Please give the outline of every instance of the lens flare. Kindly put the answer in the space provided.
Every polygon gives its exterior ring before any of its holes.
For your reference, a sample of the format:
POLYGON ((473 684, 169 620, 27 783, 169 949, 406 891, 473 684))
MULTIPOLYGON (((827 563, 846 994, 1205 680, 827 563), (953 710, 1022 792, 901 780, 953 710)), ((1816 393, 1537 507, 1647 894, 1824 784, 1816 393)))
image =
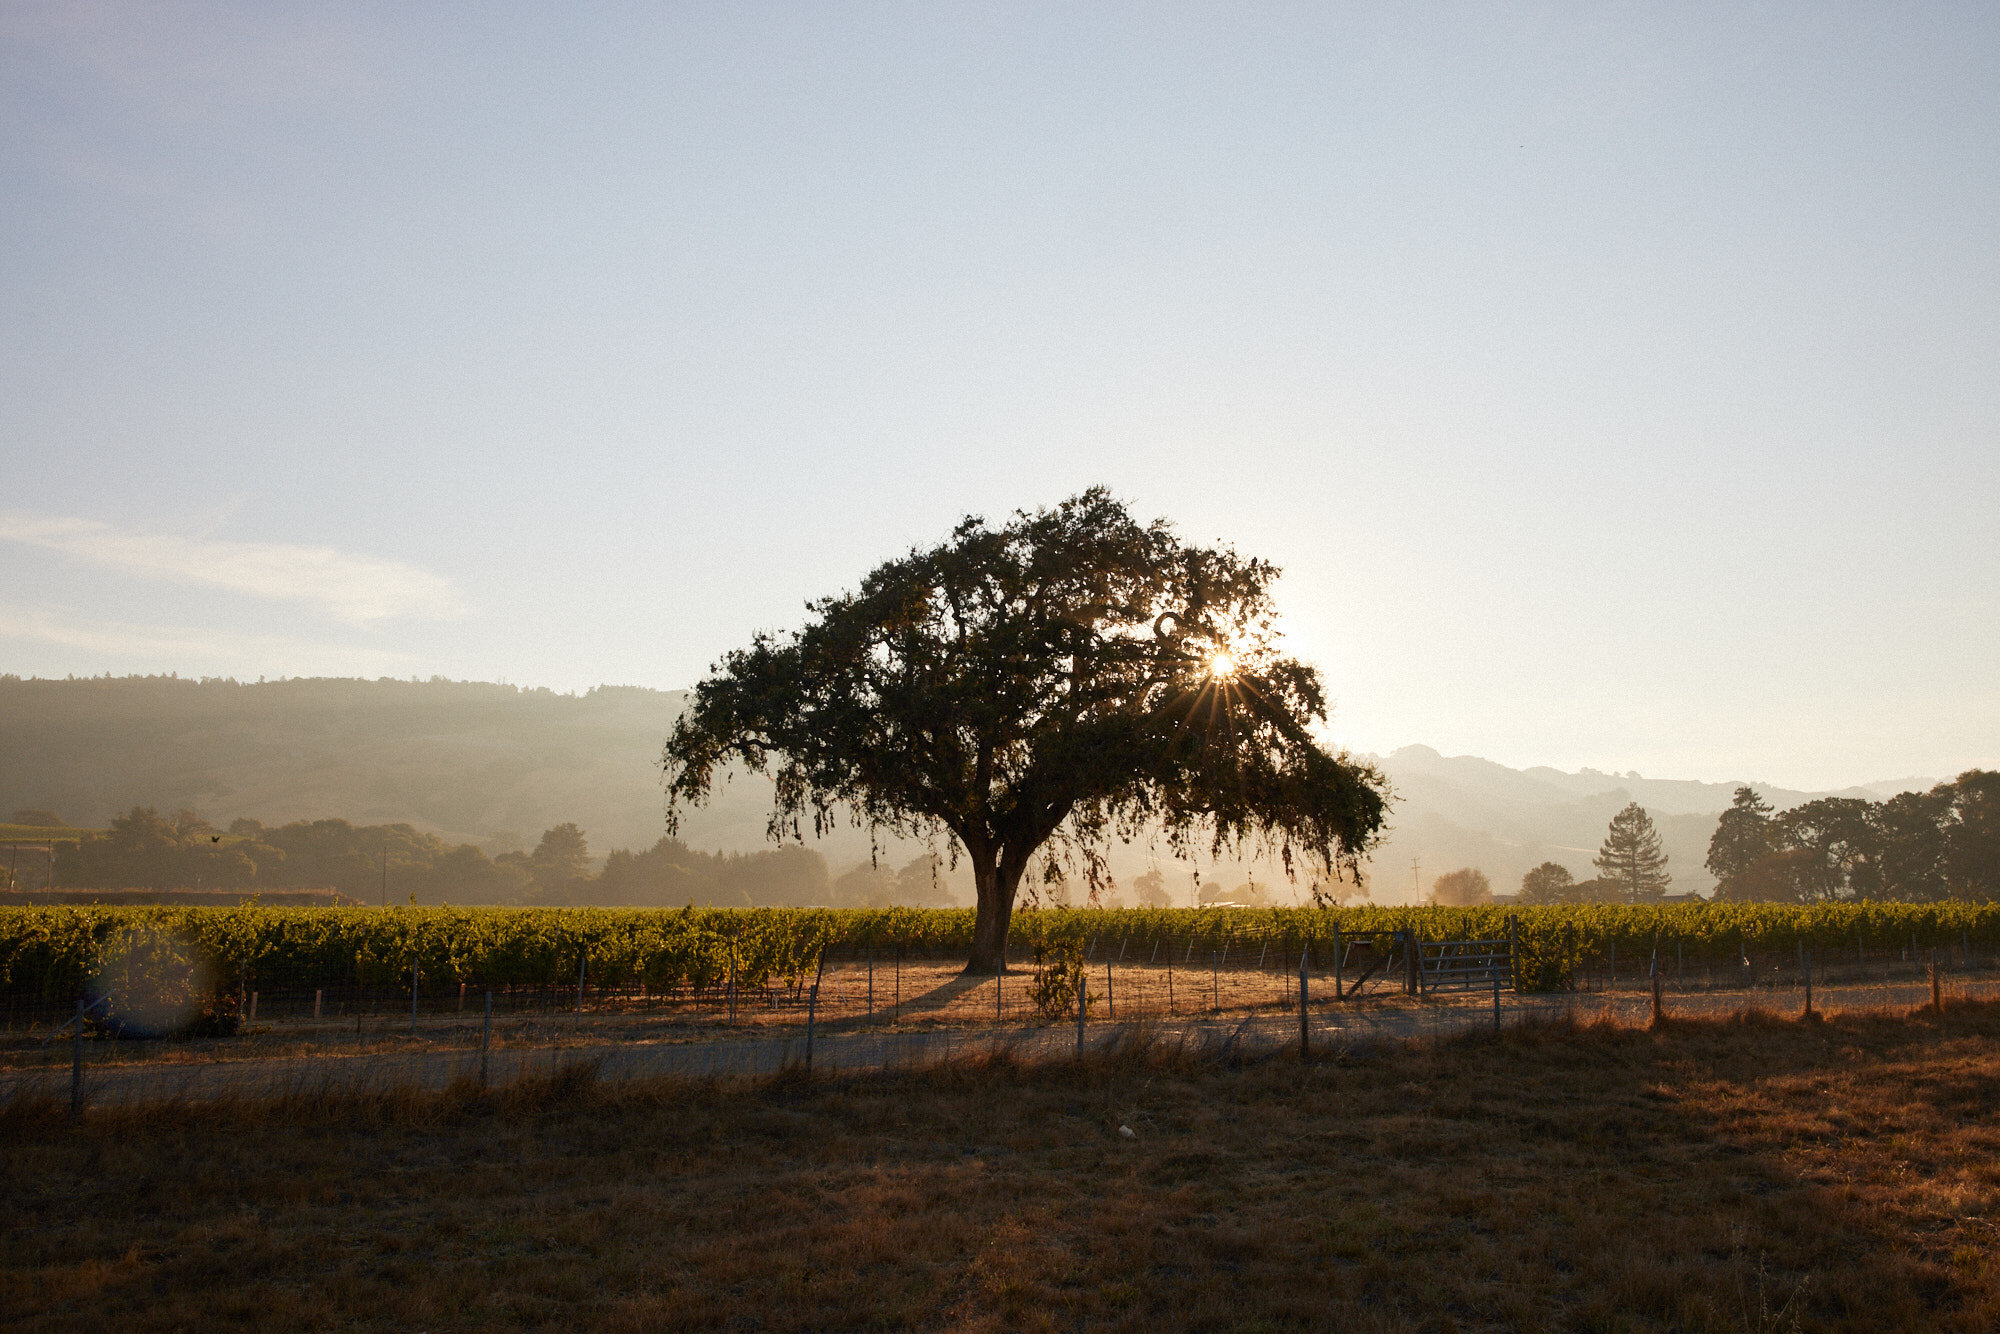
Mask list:
POLYGON ((90 988, 103 1024, 112 1032, 131 1037, 162 1037, 184 1032, 199 1019, 206 998, 215 992, 211 973, 195 943, 173 929, 147 925, 121 931, 106 940, 100 950, 98 968, 90 988))
POLYGON ((1233 675, 1236 670, 1237 665, 1233 656, 1226 652, 1217 652, 1211 658, 1209 664, 1209 674, 1215 678, 1225 678, 1233 675))

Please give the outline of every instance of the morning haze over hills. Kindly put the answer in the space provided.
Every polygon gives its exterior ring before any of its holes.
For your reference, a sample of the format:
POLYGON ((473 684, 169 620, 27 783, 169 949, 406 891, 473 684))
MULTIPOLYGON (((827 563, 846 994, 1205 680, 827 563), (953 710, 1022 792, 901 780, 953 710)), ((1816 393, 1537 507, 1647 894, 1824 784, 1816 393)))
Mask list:
MULTIPOLYGON (((245 817, 269 825, 333 817, 367 825, 402 823, 494 856, 533 849, 543 831, 569 821, 581 827, 597 860, 615 849, 650 849, 664 833, 657 762, 667 731, 686 703, 686 692, 609 685, 575 695, 495 683, 317 678, 252 682, 160 676, 41 679, 0 676, 0 810, 49 809, 75 825, 98 826, 134 807, 194 811, 220 826, 245 817)), ((1738 782, 1751 782, 1779 810, 1825 795, 1881 797, 1929 786, 1930 778, 1877 782, 1829 793, 1788 790, 1742 778, 1703 782, 1537 767, 1523 770, 1413 744, 1375 758, 1398 795, 1389 832, 1368 867, 1369 895, 1378 902, 1405 902, 1440 873, 1465 866, 1482 868, 1499 892, 1513 891, 1528 868, 1553 860, 1585 879, 1611 816, 1634 800, 1651 813, 1669 857, 1673 892, 1709 892, 1715 883, 1702 866, 1717 819, 1738 782)), ((769 781, 741 773, 683 820, 681 840, 702 854, 768 851, 769 781)), ((1123 885, 1156 866, 1177 902, 1186 902, 1197 868, 1204 881, 1276 880, 1268 869, 1176 865, 1139 846, 1116 849, 1111 870, 1123 885)), ((835 876, 872 856, 867 831, 845 827, 814 843, 835 876)), ((923 849, 891 845, 881 859, 900 866, 923 849)), ((944 890, 968 901, 970 888, 946 872, 944 890)), ((1282 880, 1272 886, 1274 901, 1290 900, 1282 880)))

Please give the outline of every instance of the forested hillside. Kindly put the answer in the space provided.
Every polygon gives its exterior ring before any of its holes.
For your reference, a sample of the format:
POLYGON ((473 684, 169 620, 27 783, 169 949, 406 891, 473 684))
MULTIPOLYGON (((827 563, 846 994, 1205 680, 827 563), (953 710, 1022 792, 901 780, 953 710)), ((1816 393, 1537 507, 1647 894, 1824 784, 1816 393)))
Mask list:
MULTIPOLYGON (((172 824, 187 814, 229 835, 233 821, 255 822, 268 849, 283 827, 347 822, 374 832, 342 834, 372 848, 408 843, 407 861, 440 866, 417 890, 425 901, 517 901, 530 890, 502 859, 532 857, 547 830, 573 823, 589 841, 595 902, 643 902, 728 880, 719 900, 880 902, 925 849, 892 843, 874 860, 866 832, 846 828, 815 844, 818 872, 786 864, 785 895, 818 895, 821 882, 861 897, 769 898, 746 882, 747 869, 691 875, 697 858, 764 853, 769 784, 747 775, 719 787, 712 805, 689 813, 677 844, 661 845, 663 804, 656 762, 683 693, 605 686, 577 696, 482 682, 304 679, 244 683, 163 677, 46 680, 0 676, 0 810, 50 810, 72 824, 98 827, 145 807, 172 824), (475 868, 461 846, 477 851, 489 867, 475 868)), ((1528 868, 1554 860, 1585 879, 1610 816, 1634 799, 1650 810, 1661 834, 1676 892, 1709 891, 1715 882, 1702 867, 1711 834, 1736 782, 1697 783, 1542 768, 1523 770, 1412 745, 1379 760, 1397 794, 1387 838, 1370 867, 1371 898, 1407 902, 1415 885, 1457 867, 1482 867, 1498 892, 1513 891, 1528 868)), ((1194 902, 1198 877, 1211 897, 1251 898, 1239 889, 1289 903, 1295 892, 1268 868, 1175 865, 1132 846, 1113 850, 1112 869, 1127 892, 1151 870, 1151 893, 1179 905, 1194 902)), ((308 862, 294 848, 284 872, 267 852, 262 874, 301 884, 308 862)), ((1780 811, 1822 795, 1756 785, 1780 811)), ((1840 795, 1886 797, 1899 785, 1881 785, 1840 795)), ((352 867, 321 883, 341 887, 363 875, 352 867)), ((757 875, 778 875, 780 863, 757 861, 757 875)))
MULTIPOLYGON (((213 822, 247 817, 270 825, 332 817, 367 823, 401 822, 492 854, 531 847, 541 831, 566 820, 581 824, 599 847, 649 847, 663 834, 661 793, 655 776, 661 743, 683 700, 678 693, 608 686, 575 696, 498 684, 442 681, 302 679, 247 683, 162 677, 30 680, 0 677, 0 808, 49 808, 73 824, 100 826, 136 806, 197 811, 213 822)), ((749 846, 762 834, 759 799, 726 793, 715 810, 696 816, 688 833, 699 846, 749 846)))

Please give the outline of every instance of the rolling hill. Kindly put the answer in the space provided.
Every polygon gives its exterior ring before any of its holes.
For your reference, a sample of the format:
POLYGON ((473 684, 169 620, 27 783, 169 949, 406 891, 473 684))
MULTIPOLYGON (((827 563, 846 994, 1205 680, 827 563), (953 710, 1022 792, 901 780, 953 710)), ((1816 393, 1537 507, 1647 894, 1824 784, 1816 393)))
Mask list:
MULTIPOLYGON (((0 676, 0 811, 45 807, 74 824, 98 825, 134 805, 196 810, 217 823, 244 815, 270 823, 335 816, 361 823, 401 822, 496 853, 531 846, 542 830, 566 820, 583 826, 596 852, 650 846, 663 832, 657 757, 685 693, 610 685, 576 695, 490 683, 337 679, 244 682, 163 677, 28 679, 0 676)), ((1679 890, 1705 890, 1713 883, 1701 868, 1710 831, 1738 781, 1703 783, 1541 768, 1519 769, 1412 745, 1378 759, 1398 794, 1391 831, 1371 864, 1372 897, 1391 902, 1410 896, 1415 858, 1423 881, 1458 866, 1479 866, 1503 892, 1542 860, 1555 860, 1584 878, 1611 813, 1637 799, 1661 828, 1679 890)), ((741 774, 684 824, 683 837, 695 849, 741 852, 763 847, 769 784, 741 774)), ((818 845, 836 871, 870 856, 866 832, 844 829, 818 845)), ((1113 855, 1113 872, 1127 878, 1152 861, 1143 848, 1124 848, 1113 855)), ((1823 795, 1755 785, 1780 808, 1823 795)), ((1874 797, 1929 782, 1915 779, 1846 792, 1874 797)), ((1252 868, 1203 868, 1202 877, 1232 883, 1252 868)))

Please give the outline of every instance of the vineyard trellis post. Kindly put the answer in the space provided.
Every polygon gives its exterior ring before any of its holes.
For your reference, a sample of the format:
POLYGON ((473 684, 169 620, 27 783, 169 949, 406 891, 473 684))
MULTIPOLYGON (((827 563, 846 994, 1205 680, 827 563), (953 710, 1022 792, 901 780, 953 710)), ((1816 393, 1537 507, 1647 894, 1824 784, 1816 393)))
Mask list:
POLYGON ((483 1092, 489 1088, 491 1028, 492 1024, 492 992, 490 988, 485 991, 480 1054, 480 1086, 483 1092))
POLYGON ((825 955, 825 946, 822 945, 818 956, 814 980, 808 995, 808 1008, 804 1065, 805 1073, 809 1075, 812 1070, 816 1015, 817 996, 824 971, 825 955))
MULTIPOLYGON (((1332 942, 1333 960, 1333 974, 1336 1002, 1344 1000, 1344 948, 1341 929, 1337 922, 1333 928, 1332 942)), ((1306 948, 1309 949, 1310 936, 1308 934, 1306 948)))
POLYGON ((1084 972, 1078 976, 1077 1010, 1076 1054, 1079 1060, 1083 1056, 1085 1041, 1085 1028, 1087 1009, 1088 973, 1084 972))
POLYGON ((76 1011, 74 1023, 70 1111, 70 1117, 75 1120, 81 1116, 82 1102, 84 1057, 83 1052, 83 1038, 86 1009, 86 1002, 80 998, 76 1001, 76 1011))
POLYGON ((1308 967, 1310 947, 1309 942, 1302 947, 1299 976, 1300 1052, 1302 1060, 1308 1056, 1309 1048, 1309 1000, 1308 967))

